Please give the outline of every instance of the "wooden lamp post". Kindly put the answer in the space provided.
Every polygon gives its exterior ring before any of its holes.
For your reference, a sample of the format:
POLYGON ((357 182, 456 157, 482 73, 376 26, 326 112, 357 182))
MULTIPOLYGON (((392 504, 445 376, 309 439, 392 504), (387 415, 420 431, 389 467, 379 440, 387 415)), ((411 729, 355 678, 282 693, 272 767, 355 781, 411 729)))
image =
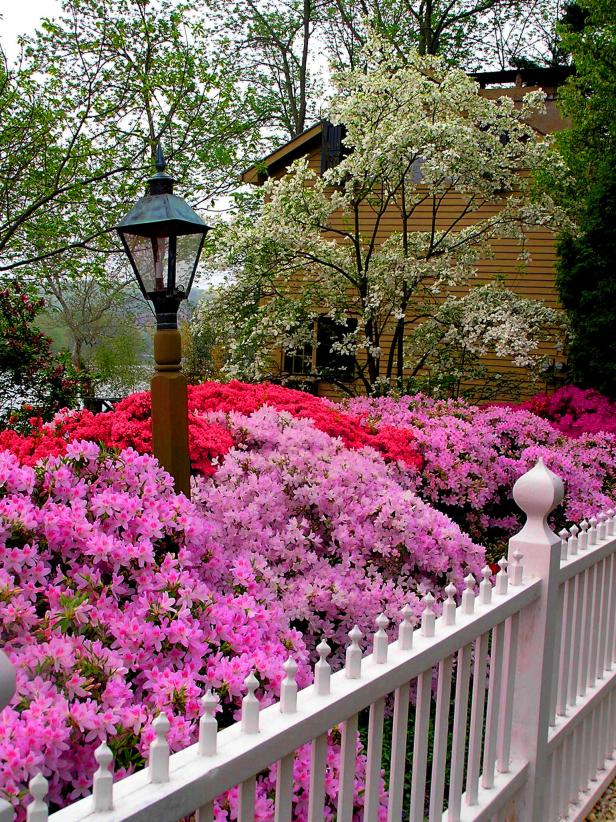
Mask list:
POLYGON ((180 303, 189 296, 208 226, 185 201, 173 194, 174 178, 165 173, 166 164, 160 144, 156 154, 156 173, 149 179, 147 192, 116 227, 143 295, 153 303, 157 321, 157 328, 154 340, 155 372, 151 384, 153 452, 161 464, 173 477, 176 490, 190 496, 190 465, 188 451, 188 420, 186 379, 181 371, 181 339, 177 325, 177 314, 180 303))

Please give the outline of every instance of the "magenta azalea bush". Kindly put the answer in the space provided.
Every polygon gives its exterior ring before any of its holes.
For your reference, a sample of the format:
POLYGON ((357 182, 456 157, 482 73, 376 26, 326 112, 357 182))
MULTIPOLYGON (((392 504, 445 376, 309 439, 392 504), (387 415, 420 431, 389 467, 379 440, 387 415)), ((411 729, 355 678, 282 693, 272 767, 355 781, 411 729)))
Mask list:
MULTIPOLYGON (((333 667, 341 666, 348 630, 357 623, 369 648, 376 615, 385 611, 395 625, 406 602, 419 617, 421 598, 429 589, 440 599, 449 580, 461 588, 465 573, 478 574, 485 561, 484 545, 500 547, 519 523, 511 495, 512 483, 540 457, 566 480, 566 499, 556 515, 558 526, 609 506, 616 479, 616 438, 610 433, 585 434, 573 439, 526 409, 478 408, 459 402, 432 401, 422 396, 351 400, 341 406, 276 388, 275 407, 267 403, 269 389, 247 395, 239 382, 231 389, 207 388, 207 400, 194 409, 193 427, 216 434, 207 447, 206 469, 195 475, 192 502, 174 493, 170 479, 151 456, 121 444, 122 448, 56 434, 66 415, 53 422, 54 446, 35 432, 27 435, 42 451, 37 461, 24 436, 6 431, 0 464, 0 641, 19 672, 17 693, 0 720, 0 793, 15 805, 22 820, 28 780, 40 769, 50 781, 50 799, 56 808, 88 792, 95 767, 93 751, 105 736, 114 754, 117 778, 144 763, 155 716, 163 710, 171 721, 170 744, 175 751, 195 741, 202 692, 211 686, 220 697, 219 724, 224 727, 238 718, 245 677, 254 669, 259 682, 258 697, 265 706, 278 696, 284 660, 295 658, 300 688, 310 683, 315 644, 328 639, 333 667)), ((293 819, 306 820, 310 750, 305 747, 296 755, 293 819)), ((340 742, 338 728, 329 734, 326 819, 335 818, 340 742)), ((275 767, 258 779, 256 819, 271 820, 275 767)), ((127 399, 125 427, 147 433, 146 402, 127 399), (129 408, 141 409, 136 423, 129 408)), ((222 796, 214 811, 218 821, 237 819, 237 791, 222 796)), ((361 818, 365 765, 359 738, 355 789, 357 819, 361 818)), ((109 420, 91 416, 79 422, 93 432, 107 429, 109 420)))
POLYGON ((562 505, 554 513, 553 525, 558 528, 611 506, 616 484, 616 436, 609 433, 582 434, 574 439, 560 432, 549 422, 523 408, 501 407, 476 407, 459 400, 432 400, 421 395, 399 398, 355 398, 347 402, 350 411, 376 427, 397 425, 410 430, 424 459, 422 472, 409 476, 409 484, 420 497, 446 513, 466 532, 483 545, 492 546, 502 552, 505 540, 520 526, 520 513, 513 502, 512 489, 515 480, 532 467, 539 457, 565 481, 565 497, 562 505))
POLYGON ((572 437, 601 432, 616 433, 616 404, 595 389, 581 389, 571 385, 567 385, 560 388, 551 395, 538 394, 521 406, 548 420, 552 425, 562 432, 572 437))

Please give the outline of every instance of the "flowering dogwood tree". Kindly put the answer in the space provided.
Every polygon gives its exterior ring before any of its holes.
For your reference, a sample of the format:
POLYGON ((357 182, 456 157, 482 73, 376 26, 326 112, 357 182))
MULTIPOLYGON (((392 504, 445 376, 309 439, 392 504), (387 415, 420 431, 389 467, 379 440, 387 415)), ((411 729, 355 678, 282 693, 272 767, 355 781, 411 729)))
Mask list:
MULTIPOLYGON (((228 340, 226 370, 230 375, 258 379, 270 370, 269 353, 274 346, 290 352, 310 341, 313 318, 323 314, 340 323, 355 318, 331 349, 354 358, 355 371, 365 391, 371 392, 383 381, 400 385, 418 374, 429 358, 422 354, 413 360, 413 337, 426 319, 449 329, 452 297, 443 305, 451 290, 471 281, 478 260, 490 256, 492 239, 516 237, 522 258, 527 227, 556 225, 560 219, 552 199, 533 190, 534 173, 560 173, 560 164, 548 140, 537 140, 527 117, 543 105, 543 93, 530 93, 518 108, 508 96, 495 101, 480 96, 478 85, 462 71, 449 69, 439 57, 411 54, 403 65, 374 36, 367 49, 369 70, 340 73, 331 106, 331 119, 346 126, 345 155, 340 163, 319 176, 304 158, 292 163, 285 178, 268 180, 259 214, 239 217, 230 225, 220 227, 212 263, 227 271, 228 281, 196 316, 195 323, 216 322, 221 339, 228 340)), ((490 329, 496 354, 532 360, 543 328, 555 318, 539 304, 529 333, 514 341, 506 324, 490 329)), ((488 288, 458 306, 471 311, 476 322, 490 315, 477 307, 484 296, 489 307, 495 296, 488 288)), ((477 326, 477 354, 484 352, 482 325, 477 326)), ((513 293, 507 298, 512 311, 517 309, 513 293)))

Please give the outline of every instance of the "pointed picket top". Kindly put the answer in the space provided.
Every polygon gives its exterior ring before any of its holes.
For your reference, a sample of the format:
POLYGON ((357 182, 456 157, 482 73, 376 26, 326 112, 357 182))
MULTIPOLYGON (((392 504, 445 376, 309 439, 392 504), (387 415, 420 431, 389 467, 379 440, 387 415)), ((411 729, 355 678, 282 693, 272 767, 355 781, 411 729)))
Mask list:
POLYGON ((580 550, 586 550, 588 547, 588 531, 589 525, 588 521, 584 519, 580 523, 580 528, 581 532, 578 538, 578 545, 580 550))
POLYGON ((508 588, 508 582, 509 580, 507 571, 508 565, 507 559, 503 555, 498 563, 500 570, 496 575, 496 582, 495 587, 497 595, 503 595, 507 594, 508 588))
POLYGON ((600 512, 597 517, 599 522, 598 529, 598 539, 601 541, 605 540, 607 535, 607 516, 605 512, 600 512))
POLYGON ((472 573, 469 573, 464 579, 465 589, 462 595, 462 610, 464 614, 472 614, 474 611, 475 596, 474 589, 476 584, 476 580, 472 573))
POLYGON ((95 751, 94 755, 99 767, 95 773, 93 779, 93 800, 95 812, 111 811, 113 807, 113 775, 110 769, 111 764, 113 761, 113 754, 104 739, 95 751))
POLYGON ((389 620, 385 614, 381 613, 376 620, 377 630, 374 635, 373 642, 373 651, 374 661, 378 664, 383 664, 387 661, 388 645, 388 636, 386 630, 389 624, 389 620))
POLYGON ((511 584, 514 586, 520 586, 523 582, 523 569, 522 560, 524 556, 517 546, 512 553, 513 563, 511 567, 511 584))
POLYGON ((568 542, 568 556, 574 556, 578 554, 578 540, 577 536, 580 530, 577 525, 573 524, 569 529, 570 535, 568 542))
POLYGON ((597 518, 593 516, 589 519, 588 542, 589 546, 597 544, 597 518))
POLYGON ((212 756, 216 754, 217 748, 217 739, 218 725, 215 715, 219 702, 219 697, 209 686, 201 699, 201 704, 204 712, 199 723, 199 754, 203 756, 212 756))
POLYGON ((298 668, 297 664, 293 658, 289 657, 283 665, 285 676, 281 684, 280 709, 282 714, 291 714, 296 712, 297 708, 297 699, 298 687, 295 679, 298 668))
POLYGON ((402 617, 402 621, 399 626, 398 637, 399 650, 411 650, 413 643, 413 634, 414 630, 412 621, 413 619, 414 613, 410 605, 406 602, 401 611, 402 617))
POLYGON ((259 702, 255 694, 255 692, 258 687, 259 683, 253 671, 243 680, 248 692, 244 697, 242 701, 242 712, 241 723, 242 731, 247 734, 259 733, 259 702))
POLYGON ((362 651, 359 645, 360 640, 364 636, 356 624, 348 635, 351 642, 346 651, 345 668, 346 677, 350 679, 359 679, 361 676, 361 671, 362 651))
POLYGON ((568 555, 568 544, 569 532, 565 527, 559 531, 558 535, 561 539, 561 561, 567 560, 568 555))
POLYGON ((433 607, 435 599, 431 592, 428 592, 423 598, 423 602, 425 606, 422 616, 421 625, 421 632, 424 637, 433 637, 435 632, 435 621, 436 619, 433 607))
POLYGON ((28 786, 30 795, 34 798, 27 808, 27 822, 47 822, 48 818, 48 806, 44 800, 47 795, 49 784, 47 779, 39 772, 30 780, 28 786))
POLYGON ((165 713, 161 711, 152 724, 156 736, 150 745, 149 756, 149 766, 150 782, 155 783, 163 783, 169 781, 169 764, 170 750, 166 738, 170 728, 170 723, 165 713))
POLYGON ((521 531, 513 539, 523 542, 538 543, 546 542, 551 545, 554 541, 554 535, 547 522, 548 514, 562 501, 564 494, 564 487, 561 479, 544 465, 543 459, 539 458, 535 466, 517 480, 513 489, 513 496, 517 505, 527 516, 526 522, 521 531))
POLYGON ((316 648, 319 658, 315 666, 314 685, 316 694, 322 696, 329 695, 330 689, 331 667, 327 661, 327 658, 331 652, 331 647, 323 638, 316 648))
POLYGON ((455 625, 457 607, 455 597, 457 593, 457 587, 451 582, 445 587, 445 591, 447 598, 443 604, 443 620, 445 625, 455 625))
POLYGON ((610 508, 607 512, 608 519, 607 522, 607 535, 612 537, 615 533, 615 513, 614 509, 610 508))
POLYGON ((486 564, 483 568, 481 573, 483 578, 479 586, 479 599, 482 604, 488 604, 491 602, 492 592, 492 585, 491 581, 492 573, 492 569, 486 564))

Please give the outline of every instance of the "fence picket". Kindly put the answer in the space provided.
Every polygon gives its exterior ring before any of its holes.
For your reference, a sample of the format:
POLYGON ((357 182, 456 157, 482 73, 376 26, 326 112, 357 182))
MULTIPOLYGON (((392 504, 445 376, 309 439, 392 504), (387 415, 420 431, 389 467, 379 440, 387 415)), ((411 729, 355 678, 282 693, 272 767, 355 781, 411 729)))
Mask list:
POLYGON ((599 619, 597 643, 597 653, 596 676, 597 680, 603 680, 605 671, 605 649, 607 629, 607 625, 606 621, 608 610, 609 593, 607 588, 608 582, 608 566, 607 559, 603 559, 599 564, 600 568, 600 574, 601 586, 599 598, 599 619))
POLYGON ((259 732, 259 703, 255 693, 259 683, 252 670, 244 681, 248 693, 243 697, 242 704, 241 729, 244 734, 253 734, 259 732))
POLYGON ((584 571, 582 575, 582 585, 583 589, 582 606, 580 615, 581 631, 581 652, 579 673, 578 694, 580 698, 584 697, 586 693, 588 680, 588 665, 591 627, 590 620, 590 616, 592 609, 592 574, 591 576, 592 567, 584 571))
POLYGON ((574 579, 568 579, 564 584, 564 590, 562 596, 563 607, 562 620, 562 632, 560 662, 557 680, 558 684, 557 690, 558 694, 556 710, 560 716, 565 716, 567 711, 569 680, 571 673, 571 657, 575 602, 574 598, 575 590, 574 579))
POLYGON ((394 707, 392 737, 392 745, 388 799, 388 807, 387 822, 400 822, 402 815, 405 765, 406 761, 407 735, 410 689, 410 683, 405 683, 396 690, 394 698, 394 707))
POLYGON ((241 784, 239 790, 238 818, 238 822, 255 822, 255 805, 256 783, 256 776, 252 776, 241 784))
POLYGON ((294 754, 290 754, 279 761, 277 772, 275 806, 275 818, 274 822, 292 822, 293 776, 294 754))
POLYGON ((195 820, 195 822, 214 822, 213 810, 213 803, 208 803, 204 805, 197 809, 195 820))
POLYGON ((39 772, 36 776, 31 779, 28 786, 29 792, 34 800, 28 805, 27 812, 27 822, 47 822, 48 818, 48 806, 44 800, 48 792, 48 780, 39 772))
POLYGON ((321 640, 316 649, 319 656, 319 659, 315 666, 314 683, 314 687, 315 693, 321 696, 329 695, 330 689, 331 667, 327 661, 327 656, 331 653, 331 649, 325 640, 321 640))
POLYGON ((342 737, 340 759, 340 770, 338 794, 337 822, 352 822, 353 810, 356 752, 356 740, 358 725, 358 717, 356 713, 344 722, 342 728, 342 737))
POLYGON ((371 705, 369 719, 366 776, 364 811, 364 822, 377 822, 380 792, 382 750, 383 742, 383 727, 385 707, 385 699, 381 698, 371 705))
POLYGON ((428 742, 428 734, 430 715, 430 705, 432 674, 432 668, 419 675, 417 682, 417 694, 415 712, 415 720, 413 754, 411 788, 410 811, 409 822, 424 822, 424 811, 428 742))
POLYGON ((459 822, 460 818, 465 758, 468 707, 472 645, 468 644, 459 650, 457 659, 456 682, 453 735, 450 780, 450 787, 448 801, 448 822, 459 822))
POLYGON ((149 755, 149 760, 150 782, 155 783, 163 783, 169 781, 169 761, 170 751, 166 738, 170 728, 170 724, 167 717, 164 713, 160 713, 153 722, 153 726, 155 733, 155 737, 150 746, 149 755))
POLYGON ((517 657, 519 614, 514 614, 507 622, 505 627, 503 671, 504 695, 499 715, 497 758, 497 769, 499 773, 508 773, 510 768, 510 758, 513 696, 515 685, 515 676, 517 657))
POLYGON ((440 662, 438 672, 438 678, 433 753, 431 775, 431 782, 429 816, 429 822, 438 822, 442 819, 447 751, 450 701, 453 657, 450 656, 440 662))
POLYGON ((466 785, 466 803, 471 806, 477 804, 483 733, 483 724, 485 700, 488 651, 488 634, 483 634, 475 642, 475 658, 469 734, 469 746, 466 785))
POLYGON ((310 768, 309 802, 308 809, 308 822, 321 822, 325 818, 324 807, 326 782, 325 784, 327 749, 327 734, 323 734, 312 741, 310 768))
POLYGON ((113 807, 113 776, 110 770, 110 766, 113 760, 113 753, 104 741, 96 750, 94 755, 99 767, 93 778, 93 804, 95 812, 110 811, 113 807))
POLYGON ((212 692, 211 688, 208 688, 201 700, 201 704, 204 710, 203 716, 201 717, 199 725, 199 753, 204 756, 212 756, 216 754, 217 748, 217 736, 218 726, 215 717, 215 712, 219 703, 219 699, 217 695, 212 692))
POLYGON ((496 761, 498 721, 501 704, 501 694, 505 625, 501 624, 493 628, 491 638, 489 682, 485 734, 482 778, 481 782, 482 787, 488 789, 494 787, 494 780, 496 761))

